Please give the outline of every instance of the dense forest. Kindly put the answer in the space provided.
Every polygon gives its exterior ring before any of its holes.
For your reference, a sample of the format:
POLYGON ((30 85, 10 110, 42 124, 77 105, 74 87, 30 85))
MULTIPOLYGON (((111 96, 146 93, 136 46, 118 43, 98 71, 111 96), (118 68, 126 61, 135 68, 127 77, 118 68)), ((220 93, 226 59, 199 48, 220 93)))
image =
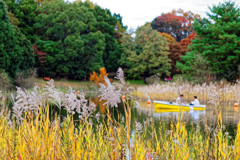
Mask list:
POLYGON ((187 11, 181 9, 162 14, 144 25, 139 27, 134 31, 128 30, 127 26, 123 24, 121 15, 115 13, 111 13, 110 9, 105 9, 89 1, 82 2, 76 1, 72 3, 62 0, 0 0, 0 65, 1 73, 7 74, 13 80, 23 73, 25 75, 34 73, 30 71, 36 69, 39 77, 63 78, 82 80, 86 80, 93 71, 99 71, 100 67, 105 67, 108 73, 114 72, 121 66, 129 79, 146 79, 150 77, 156 77, 163 79, 168 77, 181 78, 188 80, 201 82, 215 80, 220 80, 224 79, 232 82, 236 81, 240 76, 240 9, 236 6, 234 2, 226 2, 212 7, 206 18, 201 18, 200 15, 187 11))

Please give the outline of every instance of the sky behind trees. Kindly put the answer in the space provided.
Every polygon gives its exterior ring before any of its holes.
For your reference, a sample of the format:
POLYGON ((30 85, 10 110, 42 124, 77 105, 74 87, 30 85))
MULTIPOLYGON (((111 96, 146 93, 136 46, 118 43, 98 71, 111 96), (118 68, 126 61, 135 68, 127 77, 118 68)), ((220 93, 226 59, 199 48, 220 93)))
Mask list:
MULTIPOLYGON (((174 9, 178 9, 181 8, 185 10, 183 11, 187 11, 189 10, 195 13, 197 13, 201 15, 201 17, 206 17, 206 12, 210 10, 208 10, 208 6, 211 6, 210 7, 214 4, 218 4, 219 2, 223 2, 226 0, 120 0, 90 0, 93 2, 101 6, 101 7, 110 9, 112 12, 119 13, 123 18, 123 24, 129 26, 127 27, 136 29, 139 26, 151 21, 162 13, 165 12, 169 12, 174 9)), ((240 0, 235 0, 236 3, 239 7, 240 1, 240 0)), ((73 1, 75 0, 71 0, 69 1, 73 1)))

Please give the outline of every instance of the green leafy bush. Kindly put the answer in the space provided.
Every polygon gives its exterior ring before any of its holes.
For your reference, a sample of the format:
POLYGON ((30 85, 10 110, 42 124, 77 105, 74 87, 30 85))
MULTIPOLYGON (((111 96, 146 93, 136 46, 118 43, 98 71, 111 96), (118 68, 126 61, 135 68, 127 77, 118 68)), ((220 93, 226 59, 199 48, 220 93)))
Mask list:
POLYGON ((36 70, 34 69, 28 69, 30 70, 26 70, 18 72, 14 81, 16 86, 23 88, 30 88, 34 86, 34 79, 36 76, 36 70))
POLYGON ((5 70, 0 70, 0 89, 1 91, 5 91, 11 88, 12 87, 11 83, 11 79, 7 73, 6 74, 5 70))

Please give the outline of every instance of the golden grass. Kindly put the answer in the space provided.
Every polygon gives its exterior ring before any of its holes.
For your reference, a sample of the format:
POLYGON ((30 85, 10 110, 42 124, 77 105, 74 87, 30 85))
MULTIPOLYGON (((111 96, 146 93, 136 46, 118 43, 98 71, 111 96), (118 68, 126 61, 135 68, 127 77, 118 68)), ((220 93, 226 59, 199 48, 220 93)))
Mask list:
MULTIPOLYGON (((0 159, 71 159, 87 159, 91 160, 100 159, 240 159, 240 122, 238 125, 236 136, 232 137, 223 130, 221 112, 216 120, 216 127, 210 128, 206 123, 202 130, 199 126, 188 129, 181 116, 176 123, 172 123, 169 129, 166 129, 164 123, 156 124, 157 122, 147 119, 144 123, 143 127, 138 122, 131 128, 131 110, 129 105, 128 98, 123 98, 124 104, 125 121, 120 119, 121 115, 118 115, 119 120, 114 119, 113 114, 107 109, 105 118, 100 121, 97 120, 97 115, 92 114, 89 119, 75 121, 72 114, 68 113, 64 120, 60 120, 61 115, 49 115, 49 106, 44 107, 40 107, 34 113, 27 110, 24 113, 24 119, 17 123, 15 118, 10 118, 8 112, 2 107, 0 111, 0 159)), ((143 94, 142 98, 146 97, 145 92, 149 94, 151 98, 172 99, 180 93, 185 94, 185 97, 190 99, 192 95, 198 93, 199 98, 206 101, 213 100, 220 103, 236 101, 239 95, 237 91, 239 84, 234 85, 222 84, 216 84, 192 86, 191 84, 185 84, 170 83, 163 85, 157 85, 139 88, 135 94, 140 97, 143 94), (174 87, 176 88, 173 92, 174 87)), ((4 100, 2 100, 2 106, 4 106, 4 100)))
MULTIPOLYGON (((124 123, 113 122, 109 117, 107 121, 99 124, 93 124, 83 121, 76 125, 73 120, 70 114, 61 125, 57 116, 52 122, 49 118, 48 112, 41 112, 35 117, 31 117, 31 115, 27 115, 20 125, 13 124, 12 126, 8 124, 4 117, 0 117, 0 158, 3 159, 85 159, 126 159, 128 155, 128 142, 127 130, 124 123)), ((230 136, 223 132, 221 118, 219 116, 217 128, 212 129, 215 131, 210 131, 206 125, 203 133, 199 128, 194 130, 188 131, 184 123, 181 122, 181 118, 177 123, 171 125, 170 130, 166 130, 161 123, 157 129, 153 122, 147 122, 142 132, 137 132, 132 136, 131 153, 131 159, 150 159, 154 158, 161 159, 240 159, 240 123, 239 123, 235 140, 230 141, 230 136)))

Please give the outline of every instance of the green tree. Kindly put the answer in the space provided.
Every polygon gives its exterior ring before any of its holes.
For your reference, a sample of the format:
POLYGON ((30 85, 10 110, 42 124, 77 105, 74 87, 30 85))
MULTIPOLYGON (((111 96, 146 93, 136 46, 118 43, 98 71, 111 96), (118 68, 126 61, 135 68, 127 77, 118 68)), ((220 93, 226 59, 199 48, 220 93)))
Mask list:
POLYGON ((21 31, 27 38, 29 40, 33 43, 34 41, 34 32, 35 34, 34 27, 33 27, 35 23, 36 11, 38 6, 36 2, 33 0, 2 0, 6 3, 7 7, 10 17, 10 22, 19 28, 21 31))
MULTIPOLYGON (((167 76, 170 75, 170 71, 171 67, 170 60, 168 57, 169 52, 168 43, 165 37, 161 36, 157 31, 153 30, 149 24, 147 24, 143 26, 138 28, 136 32, 135 43, 133 47, 128 49, 128 54, 130 54, 123 57, 122 58, 128 57, 126 61, 131 61, 126 64, 127 66, 130 62, 131 63, 128 72, 131 76, 132 77, 138 78, 143 77, 145 81, 147 79, 146 78, 156 74, 161 77, 167 76)), ((129 43, 131 43, 131 40, 129 40, 129 43)))
MULTIPOLYGON (((190 52, 187 53, 183 56, 181 56, 181 60, 183 61, 177 61, 176 64, 177 68, 181 70, 184 75, 184 78, 187 80, 192 81, 198 83, 207 82, 213 78, 212 69, 208 60, 201 55, 202 50, 196 51, 197 48, 203 48, 204 46, 205 45, 200 43, 198 44, 192 44, 189 48, 190 52)), ((193 42, 195 41, 199 41, 199 39, 195 39, 197 40, 193 40, 193 42)))
POLYGON ((22 70, 26 70, 34 67, 34 56, 31 45, 30 43, 22 33, 14 26, 9 22, 9 19, 7 15, 7 10, 6 10, 4 2, 0 0, 0 52, 0 69, 3 69, 10 74, 11 77, 14 77, 18 71, 22 70))
MULTIPOLYGON (((129 56, 135 54, 136 50, 135 42, 132 34, 134 33, 124 33, 122 36, 121 41, 122 41, 121 45, 122 43, 122 52, 121 57, 118 62, 121 67, 125 70, 126 73, 129 71, 126 69, 131 68, 132 68, 133 64, 133 62, 128 60, 129 56)), ((132 78, 134 77, 130 77, 128 78, 132 78)))
POLYGON ((103 59, 104 65, 107 71, 110 72, 114 72, 118 69, 119 65, 118 60, 120 59, 122 51, 121 50, 121 42, 119 41, 123 33, 125 32, 126 28, 123 24, 122 21, 122 17, 118 14, 113 14, 107 9, 103 9, 100 7, 96 5, 94 5, 89 2, 85 2, 84 4, 87 5, 94 6, 93 13, 95 17, 97 22, 95 26, 96 31, 100 31, 104 34, 105 42, 106 46, 103 55, 103 59))
POLYGON ((192 67, 197 59, 193 60, 193 57, 198 57, 195 55, 200 55, 203 60, 203 64, 207 63, 212 75, 215 75, 218 80, 223 79, 230 81, 235 81, 239 77, 239 73, 238 69, 240 62, 240 9, 236 7, 234 2, 226 2, 221 4, 214 6, 210 9, 211 13, 208 13, 208 19, 203 19, 203 21, 196 21, 194 24, 194 29, 198 35, 198 39, 192 41, 191 51, 186 54, 182 59, 186 62, 182 64, 178 64, 181 70, 187 70, 191 73, 195 72, 192 67))
POLYGON ((44 1, 39 8, 35 26, 37 34, 40 40, 37 41, 38 48, 42 51, 47 53, 46 60, 43 71, 44 71, 44 75, 53 76, 66 76, 70 78, 81 79, 86 79, 89 74, 94 70, 98 70, 103 64, 102 56, 105 49, 105 38, 101 31, 98 31, 96 28, 97 21, 92 11, 92 8, 88 6, 81 2, 75 3, 67 3, 62 0, 56 0, 54 1, 44 1))

